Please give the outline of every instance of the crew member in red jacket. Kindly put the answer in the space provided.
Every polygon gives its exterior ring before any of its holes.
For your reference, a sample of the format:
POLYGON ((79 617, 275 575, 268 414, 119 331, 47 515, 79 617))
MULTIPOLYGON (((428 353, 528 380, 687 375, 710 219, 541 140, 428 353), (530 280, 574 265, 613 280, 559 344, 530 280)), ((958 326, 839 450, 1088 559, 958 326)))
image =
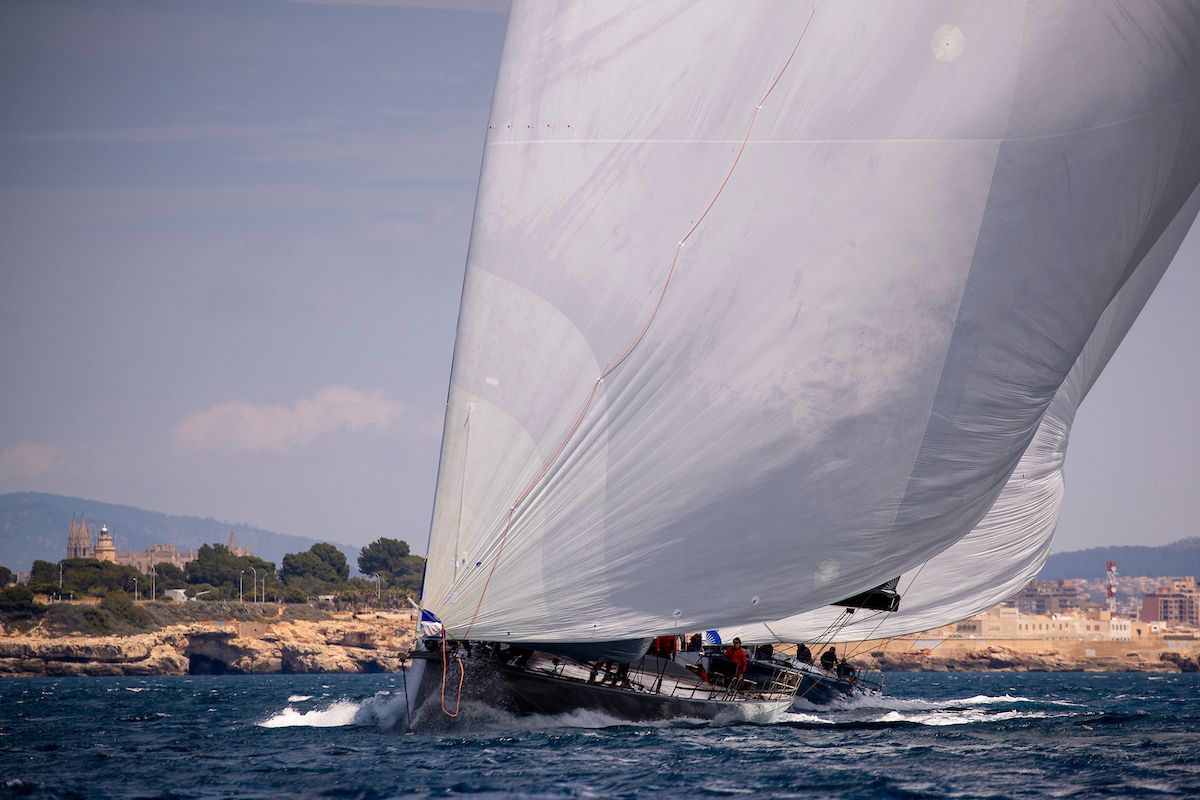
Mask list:
POLYGON ((744 675, 748 662, 746 651, 742 648, 740 637, 734 637, 732 646, 728 648, 724 651, 724 657, 734 662, 737 666, 736 676, 740 678, 744 675))

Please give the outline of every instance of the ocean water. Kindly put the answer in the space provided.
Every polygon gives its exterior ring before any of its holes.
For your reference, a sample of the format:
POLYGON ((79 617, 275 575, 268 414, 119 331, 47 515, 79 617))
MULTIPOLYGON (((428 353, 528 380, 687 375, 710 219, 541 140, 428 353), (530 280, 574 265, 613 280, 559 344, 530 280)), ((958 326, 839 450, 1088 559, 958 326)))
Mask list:
POLYGON ((907 798, 1200 797, 1200 676, 1179 674, 925 674, 890 674, 884 697, 791 714, 778 724, 713 727, 686 721, 657 725, 626 725, 591 714, 519 719, 498 715, 485 728, 435 736, 404 733, 396 724, 404 706, 403 678, 397 675, 242 676, 0 680, 0 797, 152 798, 627 797, 828 797, 907 798))

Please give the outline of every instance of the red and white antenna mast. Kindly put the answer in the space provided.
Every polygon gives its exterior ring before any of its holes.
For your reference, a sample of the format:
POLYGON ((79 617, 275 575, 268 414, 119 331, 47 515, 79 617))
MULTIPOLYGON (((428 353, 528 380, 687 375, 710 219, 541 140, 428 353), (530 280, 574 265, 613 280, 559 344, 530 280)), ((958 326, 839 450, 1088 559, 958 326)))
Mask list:
POLYGON ((1115 613, 1116 605, 1116 561, 1109 560, 1107 563, 1107 579, 1106 586, 1107 608, 1110 613, 1115 613))

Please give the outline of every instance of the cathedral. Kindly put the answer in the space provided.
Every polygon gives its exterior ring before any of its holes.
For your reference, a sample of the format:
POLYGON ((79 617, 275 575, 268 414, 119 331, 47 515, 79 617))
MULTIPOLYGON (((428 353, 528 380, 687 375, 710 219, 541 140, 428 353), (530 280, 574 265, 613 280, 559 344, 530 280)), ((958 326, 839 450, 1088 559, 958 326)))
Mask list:
POLYGON ((234 555, 240 557, 252 556, 253 554, 249 547, 241 547, 235 544, 235 537, 234 528, 231 526, 230 531, 228 545, 228 550, 234 555))
POLYGON ((67 558, 94 558, 94 553, 90 535, 86 521, 85 514, 77 521, 73 514, 67 545, 67 558))

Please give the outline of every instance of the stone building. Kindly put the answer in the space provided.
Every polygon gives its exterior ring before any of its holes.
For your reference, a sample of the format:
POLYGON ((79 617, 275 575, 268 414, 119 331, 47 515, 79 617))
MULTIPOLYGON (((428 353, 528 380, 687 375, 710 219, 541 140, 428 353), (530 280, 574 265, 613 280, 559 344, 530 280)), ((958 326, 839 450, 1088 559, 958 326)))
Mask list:
POLYGON ((1147 622, 1161 622, 1182 624, 1200 628, 1200 592, 1197 588, 1195 577, 1189 577, 1173 579, 1169 587, 1160 588, 1156 593, 1144 595, 1140 620, 1147 622))
POLYGON ((1099 609, 1098 605, 1091 600, 1083 589, 1070 579, 1064 579, 1055 581, 1033 580, 1016 596, 1010 600, 1023 615, 1055 615, 1089 609, 1099 609))
POLYGON ((1106 610, 1077 610, 1070 614, 1026 614, 1014 607, 998 606, 979 614, 954 626, 953 635, 958 638, 1019 640, 1127 640, 1132 638, 1132 620, 1116 616, 1106 610))
MULTIPOLYGON (((90 558, 102 561, 135 567, 144 574, 149 574, 158 563, 169 563, 179 568, 196 559, 198 554, 195 550, 181 550, 171 544, 153 544, 144 551, 117 551, 113 535, 104 524, 93 546, 85 515, 80 515, 78 522, 73 515, 67 542, 67 558, 90 558)), ((249 548, 236 548, 232 528, 230 538, 230 549, 238 555, 250 555, 249 548)))
POLYGON ((150 574, 156 565, 163 563, 167 563, 182 569, 187 563, 196 559, 198 554, 193 550, 184 551, 171 544, 152 544, 144 551, 137 551, 117 552, 116 557, 116 563, 135 567, 144 574, 150 574))

